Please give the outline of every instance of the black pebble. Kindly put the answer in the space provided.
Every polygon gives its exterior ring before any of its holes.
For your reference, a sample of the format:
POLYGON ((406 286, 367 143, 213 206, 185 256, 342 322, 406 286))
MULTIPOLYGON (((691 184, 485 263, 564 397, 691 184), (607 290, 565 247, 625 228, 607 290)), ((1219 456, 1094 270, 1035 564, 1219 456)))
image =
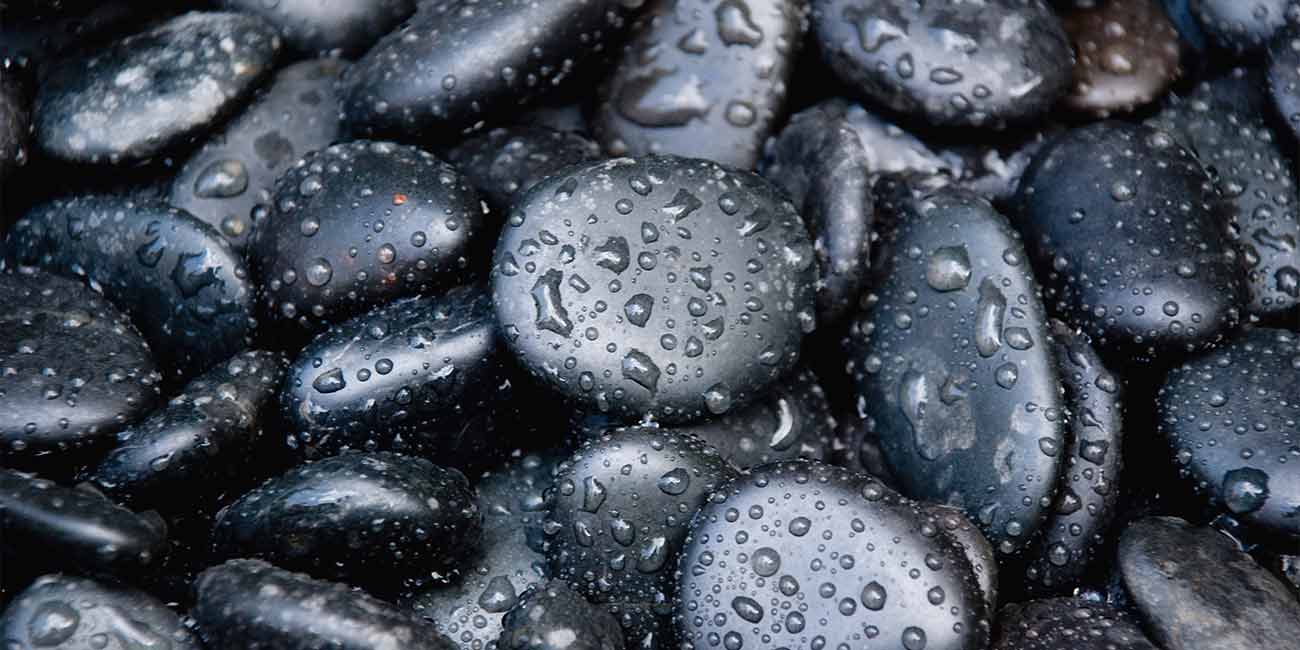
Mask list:
POLYGON ((670 430, 633 427, 584 443, 572 458, 559 466, 552 489, 547 492, 547 517, 543 525, 548 540, 547 557, 553 577, 567 581, 591 601, 635 605, 653 605, 667 602, 674 590, 674 567, 694 513, 705 503, 710 494, 735 473, 717 453, 697 438, 670 430))
POLYGON ((583 60, 603 50, 625 28, 633 9, 639 8, 645 0, 488 0, 472 3, 456 0, 436 0, 420 3, 418 12, 399 28, 381 39, 353 66, 345 77, 343 110, 353 134, 368 137, 415 138, 421 141, 453 140, 460 130, 534 101, 543 90, 563 82, 583 60))
POLYGON ((537 183, 571 165, 597 160, 602 157, 598 145, 580 134, 560 131, 538 126, 515 126, 495 129, 466 139, 448 152, 447 157, 481 193, 498 220, 503 220, 516 197, 537 183))
POLYGON ((272 400, 284 374, 285 363, 281 354, 265 351, 249 351, 238 354, 193 380, 163 408, 117 435, 117 445, 88 476, 89 481, 104 492, 135 507, 151 508, 170 513, 191 509, 245 477, 259 466, 258 451, 265 421, 263 408, 272 400))
POLYGON ((335 83, 346 64, 336 59, 319 59, 296 63, 280 70, 269 82, 266 90, 245 110, 190 157, 170 183, 169 202, 213 226, 243 254, 257 221, 269 217, 276 180, 307 152, 324 148, 339 138, 341 131, 335 83))
POLYGON ((807 639, 822 639, 826 647, 885 647, 912 650, 974 650, 986 646, 989 633, 986 607, 980 587, 960 544, 926 519, 925 510, 866 475, 810 461, 790 461, 763 466, 723 486, 695 519, 678 567, 679 592, 674 604, 674 625, 686 647, 708 648, 718 639, 725 648, 809 648, 807 639))
POLYGON ((1300 26, 1292 26, 1279 31, 1269 44, 1268 52, 1267 81, 1269 94, 1273 106, 1294 137, 1300 137, 1300 26))
POLYGON ((0 462, 7 464, 17 457, 50 454, 106 440, 112 433, 141 417, 160 398, 160 379, 148 347, 124 314, 80 283, 28 268, 0 275, 0 348, 0 393, 5 407, 0 408, 0 462))
POLYGON ((404 650, 456 650, 457 646, 416 616, 343 584, 327 582, 277 568, 263 561, 240 559, 207 569, 196 580, 197 603, 191 612, 208 650, 320 650, 374 650, 378 648, 400 648, 404 650))
POLYGON ((28 158, 27 145, 30 133, 31 111, 28 86, 23 78, 26 74, 25 70, 5 60, 0 60, 0 181, 4 181, 17 168, 25 164, 28 158))
POLYGON ((22 264, 34 264, 58 273, 82 277, 132 318, 156 355, 166 380, 183 379, 198 373, 244 349, 252 328, 253 286, 237 255, 216 230, 185 212, 157 202, 139 203, 114 195, 87 195, 53 200, 33 208, 10 229, 5 245, 12 260, 22 264))
POLYGON ((1157 397, 1160 431, 1166 438, 1181 475, 1217 507, 1246 523, 1300 544, 1300 463, 1296 462, 1297 440, 1300 436, 1300 400, 1296 400, 1300 379, 1300 334, 1278 329, 1252 328, 1239 333, 1214 350, 1171 370, 1157 397))
POLYGON ((1092 602, 1076 598, 1053 598, 1009 605, 1000 612, 998 619, 1000 634, 993 650, 1159 650, 1143 633, 1137 624, 1120 611, 1105 604, 1092 602))
POLYGON ((1231 538, 1211 528, 1199 528, 1173 517, 1151 517, 1129 524, 1119 539, 1118 564, 1124 583, 1145 620, 1153 639, 1168 650, 1251 650, 1291 648, 1300 636, 1300 604, 1286 587, 1237 547, 1231 538))
POLYGON ((99 573, 110 573, 133 578, 162 558, 166 550, 166 530, 162 519, 155 513, 138 515, 115 504, 93 489, 85 486, 70 488, 27 474, 0 468, 0 530, 5 531, 0 543, 6 561, 41 562, 55 568, 72 568, 99 573))
POLYGON ((381 37, 413 12, 418 3, 414 0, 256 0, 222 0, 218 4, 230 10, 258 15, 277 28, 288 46, 307 54, 331 54, 356 55, 366 51, 381 37))
POLYGON ((481 286, 466 286, 435 296, 399 300, 329 329, 304 349, 292 366, 279 400, 284 418, 292 427, 287 441, 310 458, 346 450, 392 450, 430 458, 446 466, 468 469, 484 466, 512 447, 516 434, 504 420, 520 394, 509 380, 508 364, 488 292, 481 286))
POLYGON ((625 647, 623 632, 617 619, 609 612, 589 603, 563 582, 555 581, 534 588, 523 594, 519 603, 504 618, 503 631, 496 647, 502 650, 621 650, 625 647))
POLYGON ((705 5, 689 2, 653 2, 635 28, 636 38, 624 48, 623 57, 600 90, 592 128, 604 147, 614 155, 668 154, 705 158, 742 169, 752 168, 761 156, 762 146, 784 113, 788 88, 808 24, 808 0, 723 0, 705 5))
POLYGON ((1237 323, 1244 292, 1242 266, 1213 210, 1218 200, 1211 180, 1196 158, 1167 131, 1107 120, 1071 130, 1042 147, 1025 173, 1015 200, 1017 223, 1048 285, 1055 289, 1055 311, 1073 325, 1081 327, 1104 353, 1124 350, 1146 356, 1210 346, 1237 323))
POLYGON ((177 614, 149 594, 132 589, 72 576, 52 574, 40 577, 15 598, 0 618, 0 644, 15 650, 38 648, 53 650, 131 650, 162 648, 173 650, 202 650, 198 639, 177 614))
POLYGON ((237 106, 250 94, 263 75, 271 71, 281 41, 268 24, 249 15, 214 12, 193 12, 173 18, 149 30, 121 40, 90 55, 75 55, 59 64, 41 80, 35 102, 34 120, 36 143, 49 155, 65 160, 90 163, 122 163, 148 158, 201 133, 237 106))
POLYGON ((1065 457, 1066 408, 1060 392, 1060 378, 1048 336, 1047 315, 1017 232, 984 200, 962 190, 943 188, 931 193, 889 181, 877 185, 897 227, 882 235, 887 249, 880 262, 881 279, 854 328, 849 351, 860 411, 873 415, 888 465, 908 496, 960 506, 1003 554, 1011 554, 1030 541, 1046 516, 1065 457))
POLYGON ((1124 426, 1123 383, 1107 367, 1085 336, 1054 319, 1051 324, 1054 355, 1061 374, 1070 416, 1065 459, 1062 468, 1062 484, 1035 548, 1030 554, 1026 575, 1026 590, 1031 593, 1060 594, 1075 588, 1087 569, 1097 560, 1098 549, 1107 539, 1109 524, 1115 515, 1120 494, 1124 426))
POLYGON ((1232 54, 1239 55, 1261 48, 1275 34, 1286 25, 1296 23, 1300 18, 1300 6, 1293 0, 1197 0, 1189 4, 1193 13, 1208 36, 1216 45, 1232 54))
POLYGON ((316 576, 384 587, 422 572, 449 568, 477 546, 481 532, 481 513, 466 478, 459 471, 442 468, 426 460, 385 452, 349 453, 300 466, 248 493, 219 513, 213 530, 214 545, 227 557, 259 557, 289 569, 304 571, 316 576))
POLYGON ((1046 112, 1067 88, 1072 78, 1073 52, 1059 20, 1042 0, 993 0, 977 3, 919 3, 900 0, 814 0, 813 28, 825 62, 843 81, 867 99, 897 111, 920 115, 933 125, 1002 128, 1007 122, 1028 120, 1046 112))
POLYGON ((254 236, 253 255, 264 284, 260 301, 266 318, 301 333, 322 331, 330 323, 340 321, 397 298, 455 285, 467 275, 469 248, 483 229, 483 208, 476 192, 454 168, 421 149, 386 142, 352 141, 307 154, 277 181, 273 215, 254 236))
POLYGON ((791 204, 773 187, 755 174, 735 171, 707 161, 670 157, 621 159, 568 170, 536 185, 517 201, 497 247, 492 274, 494 302, 507 341, 531 374, 583 409, 635 421, 648 414, 670 423, 721 415, 749 401, 795 365, 802 337, 814 329, 815 256, 806 228, 791 204))

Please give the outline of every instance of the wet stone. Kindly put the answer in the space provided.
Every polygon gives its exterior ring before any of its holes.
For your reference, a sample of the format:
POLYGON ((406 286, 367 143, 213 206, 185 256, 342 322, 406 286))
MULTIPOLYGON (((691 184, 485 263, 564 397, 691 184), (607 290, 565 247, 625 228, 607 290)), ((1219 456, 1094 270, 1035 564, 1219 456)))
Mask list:
POLYGON ((998 622, 1001 633, 993 648, 997 650, 1159 650, 1146 636, 1137 623, 1121 611, 1108 605, 1075 598, 1052 598, 1008 605, 999 613, 998 622))
POLYGON ((161 377, 155 368, 148 346, 123 313, 80 283, 30 268, 0 273, 0 303, 7 306, 0 314, 0 401, 0 464, 9 465, 14 459, 64 451, 109 440, 113 433, 142 416, 159 400, 161 377))
POLYGON ((709 638, 721 637, 729 648, 801 647, 804 639, 821 638, 829 648, 865 643, 912 649, 974 649, 986 646, 989 633, 986 608, 979 584, 959 543, 929 522, 923 508, 865 475, 811 461, 787 461, 763 466, 724 485, 695 519, 678 567, 679 587, 673 606, 673 624, 682 641, 695 647, 710 647, 709 638))
POLYGON ((252 15, 216 12, 190 12, 167 21, 147 31, 127 37, 91 55, 73 56, 54 67, 42 81, 35 100, 34 121, 36 144, 46 153, 64 160, 91 163, 119 163, 145 159, 194 138, 242 103, 272 66, 281 44, 271 27, 252 15))
POLYGON ((1300 27, 1289 27, 1279 31, 1269 44, 1268 53, 1267 81, 1269 94, 1272 104, 1290 130, 1291 136, 1300 137, 1300 27))
POLYGON ((1059 375, 1047 337, 1047 315, 1019 238, 1007 221, 984 200, 962 190, 942 188, 931 194, 885 180, 876 189, 896 226, 881 236, 887 251, 881 259, 880 281, 852 329, 848 350, 858 403, 870 410, 885 458, 905 495, 960 506, 1002 554, 1012 554, 1032 540, 1047 514, 1062 466, 1066 422, 1059 375))
POLYGON ((495 214, 502 218, 508 214, 515 198, 549 176, 571 165, 597 160, 602 157, 599 146, 584 136, 570 132, 564 132, 538 126, 514 126, 505 128, 498 128, 465 140, 447 153, 447 157, 481 193, 495 214))
POLYGON ((813 248, 799 215, 777 190, 756 175, 730 170, 711 162, 670 157, 623 159, 572 169, 538 184, 519 200, 497 245, 492 276, 494 303, 508 344, 532 375, 584 410, 634 421, 647 414, 666 422, 698 420, 743 406, 795 365, 800 340, 816 326, 813 304, 816 268, 813 248))
POLYGON ((276 182, 273 215, 255 235, 251 253, 264 281, 260 301, 265 318, 298 338, 395 299, 453 286, 469 276, 467 255, 483 229, 484 212, 477 194, 454 168, 421 149, 386 142, 352 141, 307 154, 276 182))
POLYGON ((324 2, 313 0, 222 0, 218 3, 225 8, 259 16, 277 29, 287 46, 307 54, 332 54, 355 55, 365 52, 379 39, 412 13, 417 3, 413 0, 331 0, 324 2))
POLYGON ((617 619, 610 612, 590 603, 563 582, 553 581, 544 585, 538 585, 522 595, 518 604, 505 616, 503 632, 496 647, 502 650, 621 650, 625 647, 624 634, 617 619))
POLYGON ((507 115, 541 95, 544 89, 560 84, 590 55, 601 52, 626 28, 632 11, 641 7, 645 0, 552 0, 544 3, 531 0, 489 0, 470 4, 459 0, 439 0, 420 3, 416 14, 376 43, 345 76, 343 110, 352 133, 360 136, 408 139, 413 132, 429 140, 447 140, 465 128, 498 115, 507 115))
POLYGON ((252 329, 253 286, 236 253, 216 230, 185 212, 158 202, 138 202, 115 195, 87 195, 53 200, 31 209, 10 230, 5 244, 11 261, 81 278, 129 315, 152 349, 167 380, 188 378, 244 350, 252 329))
POLYGON ((275 181, 307 152, 323 148, 340 138, 340 130, 335 83, 345 64, 337 59, 319 59, 296 63, 281 70, 269 81, 266 90, 254 99, 251 104, 185 162, 170 184, 169 202, 213 226, 241 253, 246 251, 257 220, 267 218, 272 208, 275 181))
POLYGON ((1042 0, 993 0, 977 3, 917 3, 900 0, 813 0, 813 26, 825 63, 848 85, 866 99, 904 113, 918 113, 933 125, 996 127, 1036 117, 1049 109, 1070 84, 1072 55, 1069 42, 1057 18, 1042 0))
POLYGON ((1039 151, 1023 178, 1014 202, 1016 220, 1046 284, 1055 312, 1088 334, 1103 353, 1125 350, 1148 358, 1159 352, 1176 352, 1209 347, 1237 323, 1245 294, 1237 256, 1213 210, 1218 200, 1211 179, 1191 151, 1178 144, 1173 134, 1143 126, 1107 121, 1076 128, 1052 140, 1039 151))
POLYGON ((693 514, 704 504, 709 494, 735 473, 715 451, 693 436, 663 429, 634 428, 617 431, 584 443, 573 457, 559 466, 552 488, 547 494, 547 517, 543 525, 548 544, 546 555, 553 577, 567 581, 592 602, 652 605, 665 602, 673 594, 675 564, 693 514))
POLYGON ((1295 512, 1300 499, 1300 463, 1296 462, 1300 402, 1296 398, 1295 386, 1300 386, 1300 334, 1279 329, 1251 328, 1239 333, 1214 350, 1170 370, 1158 394, 1159 431, 1165 436, 1181 476, 1216 507, 1242 522, 1294 543, 1300 540, 1300 525, 1295 512))
POLYGON ((349 453, 300 466, 244 495, 218 514, 213 531, 214 544, 225 557, 255 557, 274 562, 277 566, 332 579, 346 579, 352 583, 385 586, 416 572, 450 568, 477 546, 481 533, 481 514, 467 480, 459 471, 441 468, 426 460, 385 452, 349 453))
POLYGON ((1062 100, 1070 108, 1104 118, 1112 114, 1132 111, 1158 98, 1181 75, 1179 35, 1158 0, 1101 0, 1090 7, 1071 10, 1062 15, 1062 23, 1073 44, 1076 55, 1071 89, 1062 100))
POLYGON ((1120 492, 1124 427, 1123 382, 1110 372, 1087 338, 1057 320, 1051 322, 1052 345, 1071 414, 1065 447, 1057 450, 1050 441, 1042 441, 1041 451, 1061 454, 1064 458, 1062 487, 1056 496, 1053 509, 1044 525, 1041 538, 1027 558, 1026 591, 1030 593, 1063 594, 1077 587, 1086 570, 1098 560, 1099 549, 1107 539, 1109 525, 1116 513, 1120 492))
POLYGON ((1125 585, 1154 640, 1169 650, 1239 650, 1289 647, 1300 634, 1300 604, 1283 584, 1241 550, 1231 538, 1212 529, 1195 527, 1180 519, 1169 517, 1151 517, 1129 524, 1119 539, 1118 564, 1125 585))
POLYGON ((41 562, 53 568, 66 568, 131 577, 159 561, 166 552, 166 527, 156 512, 139 515, 117 505, 93 489, 70 488, 27 474, 0 468, 0 524, 6 533, 0 545, 6 562, 20 558, 25 562, 41 562))
POLYGON ((277 568, 263 561, 240 559, 209 568, 200 575, 195 585, 198 600, 191 612, 206 646, 212 650, 260 647, 281 650, 306 650, 327 647, 343 650, 365 650, 388 647, 416 650, 454 650, 457 646, 414 615, 340 583, 327 582, 277 568))
POLYGON ((29 156, 27 143, 30 135, 31 110, 28 85, 23 79, 25 71, 15 66, 5 66, 0 63, 0 181, 7 179, 10 174, 25 164, 29 156))
POLYGON ((346 450, 390 450, 427 457, 447 466, 468 469, 487 465, 511 448, 513 433, 505 420, 522 397, 509 380, 508 362, 486 287, 470 285, 437 295, 399 300, 337 325, 316 339, 294 361, 280 396, 281 413, 293 430, 287 441, 300 454, 312 459, 346 450))
POLYGON ((157 509, 169 513, 193 508, 205 497, 210 498, 260 466, 258 455, 266 421, 264 409, 273 400, 284 373, 285 359, 278 353, 267 351, 247 351, 234 356, 193 380, 166 404, 143 421, 118 432, 115 447, 86 478, 100 490, 133 507, 157 509))
POLYGON ((15 649, 40 648, 52 650, 137 650, 143 648, 163 648, 173 650, 201 650, 197 636, 183 622, 180 616, 152 596, 130 588, 114 586, 84 578, 55 574, 40 577, 13 600, 0 618, 0 644, 15 649))
POLYGON ((633 29, 638 36, 624 48, 622 59, 601 89, 592 127, 601 144, 612 154, 638 156, 653 153, 705 158, 742 169, 752 168, 761 154, 763 144, 783 113, 796 58, 808 26, 807 0, 719 0, 707 3, 653 2, 633 29))
POLYGON ((1300 21, 1300 5, 1293 0, 1198 0, 1190 3, 1192 12, 1199 21, 1202 28, 1214 44, 1232 54, 1241 55, 1259 49, 1284 26, 1300 21))

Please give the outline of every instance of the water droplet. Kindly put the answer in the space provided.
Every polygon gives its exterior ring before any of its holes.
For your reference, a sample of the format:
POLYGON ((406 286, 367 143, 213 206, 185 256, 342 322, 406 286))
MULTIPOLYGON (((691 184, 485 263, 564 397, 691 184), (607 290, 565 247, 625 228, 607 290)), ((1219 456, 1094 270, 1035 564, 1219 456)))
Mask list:
POLYGON ((755 47, 762 42, 763 34, 762 30, 753 22, 749 7, 743 0, 725 0, 715 8, 715 17, 719 36, 726 46, 741 45, 755 47))
POLYGON ((1258 469, 1246 467, 1228 471, 1224 476, 1221 488, 1222 500, 1230 511, 1237 514, 1244 514, 1256 511, 1269 499, 1268 475, 1258 469))
POLYGON ((979 298, 976 309, 975 333, 974 334, 977 350, 981 356, 987 358, 996 353, 1001 348, 1003 323, 1006 307, 1006 297, 991 278, 984 278, 979 288, 979 298))
POLYGON ((534 302, 536 313, 536 326, 541 329, 547 330, 566 337, 571 333, 573 326, 567 311, 563 305, 560 288, 563 277, 562 272, 551 269, 538 278, 531 292, 534 302))
POLYGON ((317 258, 307 265, 304 276, 310 285, 318 287, 325 285, 331 280, 333 271, 329 261, 323 258, 317 258))
POLYGON ((27 625, 27 632, 34 643, 40 646, 57 646, 68 640, 75 634, 80 623, 80 615, 67 603, 55 600, 49 600, 37 607, 27 625))
POLYGON ((880 611, 884 606, 887 600, 887 594, 885 589, 878 581, 872 581, 863 588, 860 597, 863 606, 872 611, 880 611))
POLYGON ((755 574, 761 577, 769 577, 775 574, 780 569, 781 563, 781 559, 779 553, 775 550, 769 547, 764 547, 755 551, 751 557, 751 563, 755 574))
POLYGON ((593 513, 597 512, 607 497, 607 491, 604 485, 597 478, 589 476, 584 481, 584 488, 582 509, 587 512, 593 513))
POLYGON ((346 387, 346 382, 341 368, 332 368, 317 376, 313 382, 313 388, 318 392, 324 394, 328 394, 336 392, 346 387))
POLYGON ((763 611, 760 605, 752 599, 742 596, 736 596, 732 602, 732 609, 743 619, 751 623, 757 623, 761 621, 763 617, 763 611))
POLYGON ((658 488, 666 494, 676 496, 682 494, 689 488, 690 482, 690 477, 689 473, 686 469, 678 467, 671 470, 660 477, 657 482, 658 488))
POLYGON ((942 247, 937 249, 931 254, 927 268, 927 281, 930 286, 937 291, 944 292, 964 289, 969 283, 972 271, 966 247, 962 246, 942 247))
POLYGON ((193 188, 196 196, 210 199, 235 197, 246 191, 249 183, 249 176, 243 163, 237 160, 224 159, 212 162, 196 177, 193 188))
POLYGON ((657 392, 657 386, 661 372, 659 368, 649 356, 638 350, 632 348, 622 360, 622 376, 633 381, 653 394, 657 392))
POLYGON ((633 296, 624 304, 624 312, 629 322, 638 327, 644 327, 651 317, 655 299, 647 294, 641 293, 633 296))
POLYGON ((732 397, 729 389, 725 384, 719 383, 715 384, 703 393, 705 405, 709 412, 715 415, 720 415, 730 410, 732 403, 732 397))

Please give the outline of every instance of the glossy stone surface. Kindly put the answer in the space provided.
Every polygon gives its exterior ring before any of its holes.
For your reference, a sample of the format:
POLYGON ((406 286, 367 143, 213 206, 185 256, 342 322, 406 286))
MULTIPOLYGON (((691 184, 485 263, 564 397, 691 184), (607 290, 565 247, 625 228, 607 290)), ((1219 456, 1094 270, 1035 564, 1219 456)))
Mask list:
POLYGON ((275 181, 307 152, 323 148, 340 138, 341 132, 335 83, 346 64, 336 59, 318 59, 292 64, 279 71, 250 105, 188 159, 172 180, 168 200, 173 206, 183 209, 216 228, 241 253, 245 252, 256 221, 270 217, 275 181))
POLYGON ((101 490, 126 504, 172 512, 195 507, 202 497, 215 495, 258 466, 258 449, 266 420, 263 411, 274 395, 284 375, 284 360, 280 354, 268 351, 248 351, 236 355, 188 383, 183 391, 143 421, 118 433, 116 447, 89 473, 88 480, 101 490))
POLYGON ((166 530, 162 520, 154 513, 150 516, 138 515, 115 504, 93 489, 71 488, 13 470, 0 469, 0 526, 6 532, 0 546, 8 558, 24 558, 24 562, 43 562, 48 565, 129 576, 134 575, 161 559, 166 550, 166 530))
POLYGON ((508 363, 489 295, 484 286, 466 286, 439 295, 399 300, 339 325, 318 337, 296 358, 280 396, 281 413, 294 428, 288 442, 308 458, 329 455, 345 449, 363 450, 382 449, 424 456, 447 466, 462 468, 478 467, 511 447, 514 431, 502 420, 517 406, 518 392, 509 380, 508 363))
POLYGON ((705 158, 746 170, 757 163, 764 142, 782 115, 794 66, 808 23, 808 0, 710 0, 705 3, 675 0, 652 3, 634 29, 637 36, 624 50, 622 60, 601 89, 592 124, 595 134, 610 154, 638 156, 653 153, 705 158))
POLYGON ((616 160, 568 170, 535 186, 518 201, 497 246, 492 274, 494 304, 508 344, 531 374, 582 409, 634 421, 648 414, 666 422, 683 422, 726 413, 756 397, 797 362, 799 342, 816 325, 813 307, 816 264, 812 246, 801 218, 773 186, 752 173, 734 171, 707 161, 670 157, 616 160))
POLYGON ((600 147, 584 136, 571 132, 564 132, 538 126, 513 126, 495 129, 469 138, 446 153, 447 160, 457 167, 478 190, 499 220, 508 214, 516 197, 547 177, 569 166, 602 158, 600 147))
POLYGON ((308 54, 338 53, 352 55, 363 53, 379 39, 412 13, 418 3, 414 0, 277 0, 270 2, 263 0, 221 0, 220 5, 228 9, 259 16, 278 29, 287 46, 308 54))
POLYGON ((1062 16, 1062 24, 1073 45, 1076 56, 1071 89, 1062 100, 1066 106, 1104 118, 1112 114, 1131 111, 1156 99, 1181 75, 1179 35, 1158 0, 1109 0, 1094 3, 1093 7, 1070 10, 1062 16))
POLYGON ((1218 200, 1210 178, 1196 158, 1169 133, 1142 126, 1107 120, 1072 130, 1043 146, 1026 172, 1014 201, 1016 221, 1049 287, 1056 312, 1087 333, 1101 350, 1126 350, 1149 357, 1161 351, 1174 352, 1209 347, 1237 323, 1245 294, 1240 263, 1213 211, 1218 200))
POLYGON ((28 157, 27 144, 30 134, 31 111, 29 91, 21 76, 26 72, 16 66, 10 66, 0 63, 0 181, 5 180, 17 168, 25 164, 28 157))
POLYGON ((377 648, 402 648, 406 650, 454 650, 456 646, 415 616, 346 585, 319 580, 280 569, 259 560, 232 560, 202 572, 196 583, 197 602, 191 613, 197 622, 200 634, 209 650, 239 650, 250 648, 269 650, 312 650, 326 647, 338 650, 371 650, 377 648))
POLYGON ((1122 612, 1107 605, 1073 598, 1055 598, 1008 605, 999 614, 1000 635, 993 650, 1158 650, 1157 646, 1147 639, 1138 625, 1122 612))
POLYGON ((1191 3, 1191 9, 1209 38, 1219 47, 1239 55, 1258 49, 1285 25, 1300 20, 1300 7, 1292 0, 1197 0, 1191 3))
POLYGON ((0 321, 0 415, 0 459, 49 454, 101 442, 148 411, 160 397, 160 379, 148 347, 124 314, 80 283, 30 268, 0 273, 0 321))
POLYGON ((50 574, 39 578, 13 600, 0 618, 0 644, 16 649, 45 648, 52 650, 138 650, 142 648, 166 648, 172 650, 200 650, 201 646, 195 634, 185 626, 180 616, 153 597, 143 592, 67 575, 50 574))
POLYGON ((477 194, 452 166, 417 148, 385 142, 352 141, 307 154, 276 182, 274 215, 254 236, 253 252, 264 283, 259 301, 266 318, 298 335, 322 331, 328 325, 395 299, 454 285, 465 278, 471 244, 483 230, 483 209, 477 194))
POLYGON ((1182 477, 1213 504, 1246 524, 1300 543, 1300 464, 1295 461, 1296 440, 1300 435, 1300 404, 1295 391, 1300 384, 1300 334, 1280 329, 1250 328, 1238 333, 1216 349, 1172 369, 1160 389, 1157 402, 1160 432, 1165 436, 1182 477))
POLYGON ((46 153, 65 160, 92 163, 133 161, 148 158, 195 136, 237 106, 249 95, 263 75, 270 71, 280 47, 280 40, 266 23, 249 15, 217 12, 193 12, 173 18, 149 30, 127 37, 89 56, 74 56, 58 65, 41 83, 35 100, 34 119, 36 143, 46 153))
POLYGON ((881 280, 854 326, 848 351, 860 410, 872 413, 885 457, 906 496, 938 501, 961 507, 1001 553, 1012 554, 1031 540, 1047 515, 1064 459, 1066 421, 1058 371, 1048 339, 1047 315, 1019 237, 1006 220, 984 200, 961 190, 942 188, 931 194, 916 188, 880 184, 877 191, 897 226, 881 234, 886 247, 879 270, 881 280))
POLYGON ((386 452, 360 454, 350 453, 299 466, 248 493, 218 514, 213 530, 214 544, 227 557, 259 557, 284 568, 304 571, 316 576, 367 584, 382 584, 406 573, 449 568, 478 545, 481 533, 481 515, 466 478, 458 471, 441 468, 428 461, 386 452))
POLYGON ((825 63, 846 83, 865 98, 904 113, 920 113, 931 125, 1001 127, 1008 122, 1030 119, 1044 113, 1066 91, 1071 79, 1072 50, 1058 19, 1042 0, 982 0, 978 2, 910 2, 903 0, 813 0, 814 29, 825 63))
POLYGON ((697 648, 710 646, 709 639, 719 635, 729 647, 801 647, 802 639, 823 637, 827 647, 897 647, 936 650, 983 648, 988 638, 987 614, 979 585, 960 546, 944 532, 927 527, 920 507, 865 475, 809 461, 792 461, 767 465, 726 485, 696 518, 679 564, 679 592, 674 604, 674 626, 684 641, 697 648))
POLYGON ((562 582, 554 581, 537 587, 522 595, 519 603, 505 616, 503 633, 497 647, 503 650, 620 650, 625 647, 623 631, 612 614, 588 602, 562 582))

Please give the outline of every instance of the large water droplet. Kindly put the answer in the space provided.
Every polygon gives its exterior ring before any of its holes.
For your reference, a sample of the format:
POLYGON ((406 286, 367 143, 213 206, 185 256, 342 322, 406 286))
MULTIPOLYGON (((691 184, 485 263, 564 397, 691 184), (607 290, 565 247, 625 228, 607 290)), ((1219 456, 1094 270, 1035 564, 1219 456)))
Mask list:
POLYGON ((201 198, 228 198, 240 195, 247 190, 249 182, 247 170, 243 163, 237 160, 226 159, 212 162, 196 177, 193 188, 195 195, 201 198))
POLYGON ((965 288, 969 283, 972 273, 971 266, 966 247, 962 246, 942 247, 935 250, 930 256, 926 274, 928 284, 937 291, 943 292, 959 290, 965 288))

